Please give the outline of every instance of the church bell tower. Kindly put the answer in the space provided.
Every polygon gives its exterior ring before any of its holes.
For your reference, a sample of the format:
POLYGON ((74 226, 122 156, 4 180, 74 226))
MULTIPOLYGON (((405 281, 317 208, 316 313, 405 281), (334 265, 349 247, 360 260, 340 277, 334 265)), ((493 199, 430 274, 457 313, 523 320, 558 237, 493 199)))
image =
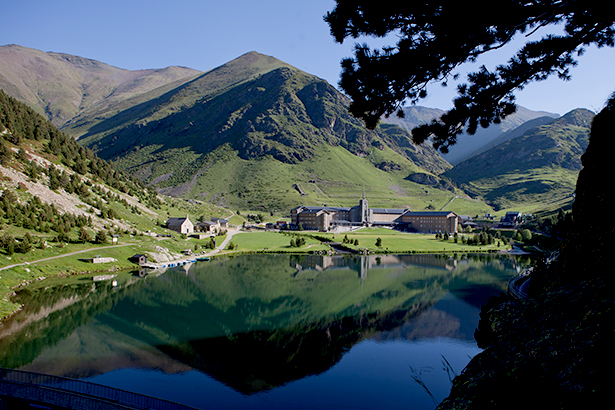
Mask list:
POLYGON ((368 201, 365 195, 365 187, 363 187, 363 195, 359 205, 361 223, 365 225, 371 222, 369 216, 369 212, 368 201))

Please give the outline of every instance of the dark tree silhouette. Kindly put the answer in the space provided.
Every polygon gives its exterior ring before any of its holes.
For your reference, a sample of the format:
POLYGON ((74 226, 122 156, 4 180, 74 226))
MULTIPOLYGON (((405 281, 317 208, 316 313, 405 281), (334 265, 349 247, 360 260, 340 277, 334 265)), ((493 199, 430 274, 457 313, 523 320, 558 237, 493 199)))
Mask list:
POLYGON ((575 56, 582 54, 585 46, 592 45, 613 47, 615 31, 614 22, 615 13, 609 2, 595 0, 577 1, 552 0, 548 1, 516 0, 461 2, 408 1, 404 2, 379 2, 363 0, 336 0, 336 7, 324 17, 336 41, 363 36, 383 37, 392 34, 399 38, 396 45, 373 50, 366 44, 356 44, 354 58, 343 59, 340 86, 352 99, 350 110, 352 114, 364 120, 367 128, 374 128, 381 117, 396 113, 403 117, 402 105, 407 102, 414 104, 427 95, 427 85, 436 82, 446 84, 449 79, 456 78, 455 69, 464 63, 474 61, 482 54, 503 47, 517 34, 532 35, 537 29, 548 27, 553 30, 536 41, 529 41, 505 63, 490 72, 484 65, 476 72, 468 74, 467 83, 458 86, 458 97, 454 99, 454 107, 440 118, 413 130, 413 140, 419 144, 431 137, 435 147, 446 153, 462 131, 474 134, 478 126, 486 127, 490 124, 498 122, 516 110, 514 93, 533 81, 543 80, 553 74, 564 80, 570 79, 569 68, 576 65, 575 56), (558 35, 557 24, 563 31, 558 35))

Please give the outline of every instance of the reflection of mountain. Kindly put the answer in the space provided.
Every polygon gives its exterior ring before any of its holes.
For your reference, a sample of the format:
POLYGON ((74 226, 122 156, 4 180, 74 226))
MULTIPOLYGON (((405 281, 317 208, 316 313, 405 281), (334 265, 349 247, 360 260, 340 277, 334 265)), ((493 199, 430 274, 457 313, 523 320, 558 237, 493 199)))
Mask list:
POLYGON ((342 356, 367 335, 398 327, 414 316, 419 314, 429 306, 419 304, 380 314, 362 315, 272 331, 257 331, 216 338, 195 340, 179 345, 158 346, 162 351, 194 368, 204 372, 221 382, 243 394, 251 394, 283 385, 291 381, 327 371, 341 360, 342 356))
POLYGON ((98 282, 84 281, 83 283, 66 285, 61 283, 55 286, 53 284, 59 282, 52 280, 46 281, 45 286, 38 288, 26 288, 18 293, 18 302, 24 305, 24 309, 18 314, 0 324, 0 367, 17 368, 33 361, 44 349, 59 343, 69 337, 73 332, 86 324, 97 314, 109 309, 129 292, 136 291, 139 286, 131 286, 140 283, 129 276, 119 280, 122 285, 120 289, 114 289, 111 282, 98 282))
POLYGON ((479 318, 480 308, 475 307, 459 299, 452 294, 448 294, 443 298, 421 314, 398 327, 391 330, 380 332, 372 337, 372 339, 381 342, 393 340, 401 340, 416 341, 425 339, 442 338, 446 338, 473 341, 474 339, 473 335, 479 318))
MULTIPOLYGON (((125 367, 155 368, 169 373, 196 367, 244 394, 274 387, 308 375, 323 372, 339 361, 345 352, 364 337, 375 337, 382 332, 403 334, 412 339, 437 336, 470 339, 476 322, 477 308, 485 297, 475 298, 471 289, 477 286, 504 289, 508 273, 504 263, 493 257, 455 262, 447 257, 424 255, 337 258, 291 257, 283 255, 251 255, 197 264, 188 271, 171 269, 159 277, 131 278, 139 285, 91 293, 91 281, 84 286, 62 286, 61 298, 70 299, 72 290, 81 298, 79 302, 25 327, 12 338, 10 345, 2 344, 5 366, 82 377, 125 367), (445 308, 448 298, 442 297, 451 293, 455 295, 453 307, 445 308), (303 268, 298 276, 297 265, 303 268)), ((51 306, 58 306, 53 289, 41 289, 39 296, 32 290, 28 300, 48 300, 51 306)))

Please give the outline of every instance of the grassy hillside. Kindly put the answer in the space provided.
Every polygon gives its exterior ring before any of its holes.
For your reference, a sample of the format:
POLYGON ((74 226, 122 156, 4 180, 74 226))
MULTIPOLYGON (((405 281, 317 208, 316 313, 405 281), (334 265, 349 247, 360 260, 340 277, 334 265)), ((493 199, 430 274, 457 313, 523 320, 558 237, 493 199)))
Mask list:
POLYGON ((146 126, 150 123, 169 116, 194 105, 197 101, 201 103, 210 100, 233 87, 260 76, 272 70, 289 65, 277 59, 254 52, 249 52, 226 64, 190 79, 190 81, 180 80, 165 85, 149 92, 126 99, 113 106, 90 110, 74 120, 65 127, 65 131, 78 138, 85 136, 103 135, 111 133, 129 124, 135 123, 141 126, 146 126))
POLYGON ((199 199, 239 209, 276 210, 291 208, 301 203, 355 203, 365 185, 377 201, 423 207, 445 205, 452 193, 441 189, 434 197, 416 198, 442 187, 425 187, 406 179, 412 173, 438 174, 451 167, 430 146, 414 146, 407 131, 387 123, 371 132, 347 112, 348 100, 326 82, 270 57, 255 53, 249 53, 153 100, 145 101, 100 122, 89 129, 79 141, 105 158, 114 160, 117 166, 167 195, 199 199), (295 184, 300 184, 308 195, 302 198, 295 184))
MULTIPOLYGON (((161 246, 176 254, 187 247, 182 238, 157 238, 148 232, 168 233, 160 225, 171 216, 189 215, 194 220, 203 214, 208 220, 210 216, 227 217, 229 212, 213 205, 189 203, 161 197, 153 190, 147 189, 140 182, 117 170, 80 145, 26 105, 8 96, 0 90, 0 268, 0 290, 0 318, 18 308, 5 293, 34 279, 80 272, 114 271, 135 266, 127 259, 135 253, 153 252, 161 246), (115 262, 96 266, 81 259, 98 255, 116 258, 115 262), (111 235, 119 235, 119 246, 112 246, 111 235)), ((188 246, 204 245, 200 242, 188 246)))
POLYGON ((564 201, 573 195, 579 170, 581 166, 580 158, 588 144, 589 125, 594 114, 587 110, 579 109, 571 112, 549 124, 533 128, 521 136, 507 141, 492 149, 477 155, 457 165, 445 175, 465 190, 482 199, 497 209, 522 207, 528 211, 532 209, 536 210, 551 206, 553 202, 564 201))
MULTIPOLYGON (((323 144, 315 147, 315 153, 312 158, 292 164, 279 161, 269 156, 256 159, 243 159, 228 145, 221 146, 206 156, 210 160, 195 177, 183 184, 180 176, 173 175, 158 184, 162 193, 194 198, 233 209, 286 212, 299 204, 315 205, 326 204, 330 206, 355 206, 364 188, 372 206, 381 207, 410 207, 414 209, 439 209, 454 197, 455 193, 412 182, 407 179, 408 175, 421 169, 390 148, 376 150, 365 157, 356 156, 341 146, 333 147, 323 144), (386 172, 373 165, 385 162, 397 164, 398 169, 386 172)), ((116 160, 117 165, 131 171, 128 159, 116 160)))
MULTIPOLYGON (((462 164, 444 175, 451 165, 429 146, 414 146, 407 130, 441 114, 442 110, 423 107, 407 107, 405 119, 390 118, 373 132, 347 113, 348 100, 329 84, 270 56, 250 52, 206 73, 179 67, 133 71, 123 70, 92 60, 60 53, 48 53, 12 45, 0 47, 0 87, 63 127, 64 131, 149 186, 169 195, 200 200, 246 210, 281 210, 303 203, 329 203, 353 205, 365 185, 375 203, 426 209, 448 209, 471 216, 494 210, 477 200, 483 198, 498 209, 509 207, 531 210, 556 207, 570 198, 576 175, 574 159, 583 148, 558 153, 543 142, 520 150, 507 148, 462 164), (474 196, 474 201, 453 188, 447 178, 452 178, 474 196), (511 154, 527 153, 519 169, 512 167, 511 154)), ((519 136, 533 126, 549 122, 553 114, 530 120, 546 113, 530 111, 521 108, 499 125, 470 136, 462 136, 446 158, 483 151, 502 141, 519 136)))
POLYGON ((549 116, 544 116, 542 117, 535 118, 525 122, 517 127, 509 130, 501 134, 476 150, 470 153, 467 158, 470 158, 497 146, 509 140, 522 136, 527 132, 538 126, 547 125, 553 122, 556 118, 549 116))

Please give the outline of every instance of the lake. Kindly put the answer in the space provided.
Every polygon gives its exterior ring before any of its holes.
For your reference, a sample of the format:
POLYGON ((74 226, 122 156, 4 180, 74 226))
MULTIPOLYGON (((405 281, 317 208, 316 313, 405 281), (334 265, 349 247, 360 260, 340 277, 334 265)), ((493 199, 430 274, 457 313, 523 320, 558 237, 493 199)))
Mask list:
POLYGON ((145 277, 122 272, 112 281, 93 282, 90 276, 46 280, 19 291, 16 300, 25 305, 23 311, 0 326, 0 367, 5 367, 80 379, 201 408, 302 409, 325 408, 374 409, 432 409, 449 394, 452 379, 479 350, 473 337, 481 306, 489 296, 505 292, 507 280, 530 262, 507 255, 464 255, 382 255, 378 256, 248 255, 197 263, 189 267, 149 272, 145 277))

